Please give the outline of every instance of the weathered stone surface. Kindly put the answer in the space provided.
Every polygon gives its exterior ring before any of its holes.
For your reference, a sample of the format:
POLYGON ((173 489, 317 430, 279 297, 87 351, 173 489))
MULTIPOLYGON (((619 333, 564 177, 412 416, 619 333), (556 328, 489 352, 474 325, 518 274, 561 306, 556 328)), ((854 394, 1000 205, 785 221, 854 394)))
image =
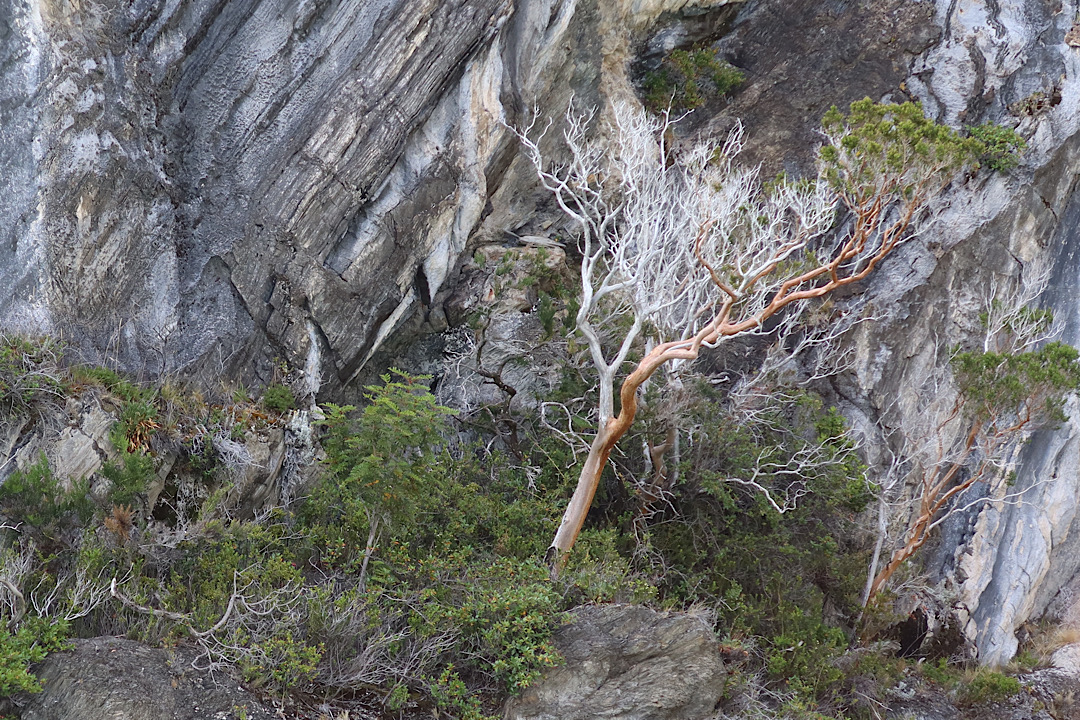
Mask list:
MULTIPOLYGON (((122 415, 122 403, 104 390, 87 388, 62 404, 45 402, 39 406, 33 419, 10 419, 0 424, 0 448, 9 460, 0 465, 0 484, 16 470, 25 470, 45 457, 55 478, 68 488, 77 480, 96 478, 90 492, 100 500, 108 491, 109 481, 98 472, 105 463, 120 459, 110 434, 122 415)), ((216 427, 211 432, 203 428, 199 441, 213 446, 215 458, 223 468, 222 479, 228 482, 230 489, 224 504, 239 517, 250 517, 269 506, 279 506, 291 498, 296 486, 303 486, 319 469, 311 420, 307 411, 295 411, 291 416, 257 429, 247 428, 236 438, 216 427)), ((178 433, 165 429, 151 440, 156 473, 147 490, 146 513, 152 515, 163 493, 174 500, 181 486, 189 490, 203 481, 192 477, 191 468, 183 462, 188 451, 178 433)))
POLYGON ((693 615, 659 613, 638 605, 585 606, 572 612, 572 621, 558 630, 554 641, 567 663, 546 673, 542 679, 508 706, 506 717, 511 720, 691 720, 711 715, 724 689, 725 670, 711 626, 693 615))
POLYGON ((730 31, 717 45, 721 53, 746 72, 747 81, 721 113, 700 113, 689 122, 706 126, 708 132, 723 132, 737 118, 749 129, 743 160, 750 164, 762 162, 766 178, 782 170, 798 174, 812 172, 814 153, 821 140, 818 134, 821 116, 833 105, 843 108, 865 96, 902 102, 907 99, 903 89, 912 61, 936 42, 942 31, 933 21, 933 4, 906 0, 878 0, 871 3, 813 0, 764 0, 747 4, 730 31))
POLYGON ((13 460, 6 468, 0 469, 0 477, 5 477, 12 469, 24 469, 38 462, 45 456, 55 477, 66 485, 90 476, 100 468, 105 461, 115 454, 108 436, 118 417, 95 393, 85 393, 80 396, 69 398, 64 406, 46 403, 32 423, 22 423, 11 429, 12 434, 8 442, 10 448, 8 456, 13 460))
POLYGON ((662 13, 677 14, 686 7, 726 5, 732 0, 651 0, 629 4, 607 0, 379 0, 372 2, 257 0, 73 4, 7 0, 0 4, 0 233, 0 326, 63 332, 89 360, 109 355, 128 369, 151 375, 177 371, 209 378, 228 372, 266 380, 275 356, 306 370, 310 386, 335 392, 350 381, 395 329, 426 308, 451 276, 468 239, 476 231, 498 240, 527 220, 537 200, 530 169, 514 157, 515 142, 503 123, 521 124, 536 105, 558 118, 574 95, 587 106, 606 95, 630 92, 625 67, 634 37, 662 13))
MULTIPOLYGON (((944 29, 944 39, 917 64, 909 84, 939 117, 954 124, 992 120, 1015 126, 1030 141, 1024 168, 1014 179, 996 179, 968 193, 955 193, 937 234, 947 248, 952 238, 965 237, 972 269, 981 263, 1006 276, 1020 274, 1030 262, 1049 258, 1056 270, 1043 302, 1066 321, 1065 341, 1079 342, 1075 285, 1076 219, 1080 212, 1074 194, 1080 112, 1077 51, 1063 41, 1074 19, 1049 2, 968 3, 937 2, 937 21, 944 29), (1039 112, 1015 117, 1016 108, 1037 93, 1063 98, 1039 112), (1003 247, 1013 259, 999 255, 1003 247), (996 254, 1001 260, 985 262, 996 254)), ((1053 595, 1078 571, 1076 513, 1080 498, 1080 456, 1077 449, 1077 405, 1072 400, 1069 411, 1074 420, 1059 429, 1036 437, 1018 458, 1018 489, 1028 489, 1021 503, 994 503, 973 520, 963 519, 953 526, 953 539, 964 522, 969 529, 955 554, 955 580, 970 617, 968 632, 980 649, 980 660, 993 665, 1007 661, 1016 651, 1015 629, 1028 618, 1042 613, 1053 595)), ((985 272, 967 270, 942 283, 940 292, 951 294, 957 324, 970 323, 971 312, 959 308, 965 285, 983 286, 985 272)))
MULTIPOLYGON (((1027 0, 991 3, 943 0, 911 4, 933 12, 934 30, 912 48, 926 51, 915 60, 902 87, 938 119, 956 126, 991 121, 1015 128, 1029 143, 1020 168, 1010 174, 984 173, 957 181, 938 205, 935 223, 881 267, 869 282, 863 299, 880 320, 860 328, 851 339, 859 362, 855 374, 838 380, 836 400, 856 426, 871 436, 865 446, 872 459, 918 410, 914 394, 924 378, 948 360, 947 349, 978 332, 978 317, 992 282, 1015 281, 1043 261, 1054 265, 1055 273, 1043 301, 1066 321, 1065 341, 1078 343, 1075 229, 1080 212, 1074 199, 1076 171, 1080 164, 1079 52, 1064 41, 1075 19, 1057 3, 1027 0), (882 434, 873 429, 887 410, 895 416, 882 434)), ((1010 492, 1025 491, 1021 502, 997 499, 957 516, 943 526, 933 548, 928 547, 921 558, 932 576, 943 581, 984 663, 997 664, 1010 660, 1018 645, 1013 632, 1027 619, 1042 615, 1060 589, 1080 572, 1077 508, 1080 503, 1080 427, 1073 421, 1015 448, 1005 472, 1018 470, 1017 482, 1010 492)), ((1072 418, 1080 410, 1071 400, 1072 418)))
POLYGON ((171 651, 150 648, 137 642, 119 638, 95 638, 74 641, 74 650, 52 654, 35 668, 44 688, 42 693, 15 697, 22 720, 202 720, 246 717, 250 720, 266 720, 283 716, 240 686, 238 681, 221 670, 213 676, 192 668, 193 651, 182 647, 171 651))

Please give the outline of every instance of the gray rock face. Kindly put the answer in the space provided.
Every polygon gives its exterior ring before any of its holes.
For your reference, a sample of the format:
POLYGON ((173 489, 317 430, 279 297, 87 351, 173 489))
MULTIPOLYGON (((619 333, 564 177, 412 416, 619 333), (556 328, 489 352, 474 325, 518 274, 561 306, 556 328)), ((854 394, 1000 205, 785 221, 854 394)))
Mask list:
POLYGON ((651 0, 628 7, 613 0, 377 0, 373 2, 250 0, 74 4, 29 0, 0 2, 0 246, 0 327, 63 333, 89 359, 113 358, 128 369, 152 375, 179 370, 211 378, 225 371, 263 379, 278 356, 305 370, 311 390, 347 384, 396 327, 428 305, 448 280, 470 235, 478 231, 502 240, 504 231, 521 225, 536 203, 528 168, 514 157, 512 138, 503 123, 521 124, 535 105, 558 118, 573 95, 591 106, 601 93, 626 92, 625 66, 631 35, 661 14, 690 5, 724 5, 732 0, 651 0))
POLYGON ((609 605, 584 607, 572 611, 572 622, 556 631, 555 642, 566 663, 547 672, 543 678, 508 706, 506 717, 511 720, 693 720, 711 715, 723 691, 726 672, 710 625, 690 615, 658 613, 640 606, 609 605))
MULTIPOLYGON (((489 44, 511 9, 507 0, 346 3, 341 2, 107 3, 84 6, 15 0, 0 7, 6 57, 0 75, 5 112, 0 145, 6 180, 1 217, 9 239, 0 253, 0 296, 6 324, 64 332, 90 356, 102 357, 108 347, 127 367, 153 373, 217 364, 217 371, 285 351, 300 360, 324 342, 344 373, 367 349, 375 332, 412 286, 417 265, 440 239, 412 236, 412 227, 391 227, 369 207, 393 185, 415 205, 406 214, 424 216, 455 193, 438 172, 453 174, 449 133, 415 137, 446 96, 455 107, 466 66, 489 44), (390 180, 398 161, 408 155, 409 162, 390 180)), ((443 115, 455 115, 455 108, 442 104, 443 115)))
POLYGON ((208 673, 192 670, 190 652, 181 648, 174 652, 150 648, 137 642, 118 638, 96 638, 74 641, 74 650, 52 654, 35 668, 45 690, 37 694, 19 696, 16 700, 22 720, 116 720, 203 720, 218 718, 224 720, 242 716, 254 720, 267 720, 281 716, 238 685, 236 680, 218 671, 213 679, 208 673))

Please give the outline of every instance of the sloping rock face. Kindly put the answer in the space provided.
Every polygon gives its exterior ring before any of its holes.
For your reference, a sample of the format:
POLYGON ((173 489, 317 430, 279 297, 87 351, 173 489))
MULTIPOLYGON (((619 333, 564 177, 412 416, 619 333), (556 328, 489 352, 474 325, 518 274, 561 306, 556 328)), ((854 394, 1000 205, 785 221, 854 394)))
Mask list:
POLYGON ((52 654, 35 668, 45 690, 39 694, 17 696, 16 701, 22 720, 111 720, 117 718, 128 720, 231 720, 238 717, 259 720, 281 717, 278 711, 239 686, 236 680, 219 671, 214 675, 191 668, 192 651, 181 648, 174 652, 151 648, 136 642, 119 638, 96 638, 74 641, 74 650, 52 654))
POLYGON ((0 17, 0 326, 61 333, 89 359, 112 358, 128 369, 152 375, 178 371, 211 377, 230 372, 264 380, 277 357, 305 369, 312 392, 325 383, 331 391, 349 382, 396 327, 427 306, 444 286, 469 238, 489 215, 496 218, 484 231, 500 240, 528 216, 536 200, 528 167, 515 159, 514 142, 504 123, 521 125, 536 105, 558 118, 571 100, 594 106, 601 94, 628 92, 624 66, 632 34, 664 12, 676 13, 688 5, 723 6, 732 0, 650 0, 629 5, 611 0, 380 0, 358 3, 339 0, 218 0, 76 3, 47 0, 3 0, 0 17))
POLYGON ((572 611, 572 621, 555 632, 555 642, 566 663, 553 669, 509 705, 506 716, 510 720, 697 720, 711 715, 723 692, 726 673, 710 623, 691 615, 658 613, 638 605, 585 606, 572 611))
POLYGON ((15 195, 6 190, 0 217, 8 237, 0 258, 0 296, 7 324, 65 332, 90 355, 101 357, 110 346, 123 365, 152 373, 217 364, 217 371, 286 351, 302 358, 322 342, 346 372, 411 288, 418 263, 448 238, 414 233, 371 211, 370 205, 396 188, 395 206, 423 180, 410 213, 432 219, 437 203, 456 203, 453 128, 472 103, 470 63, 486 49, 512 10, 507 0, 456 2, 283 2, 104 3, 91 5, 13 0, 0 9, 4 54, 0 84, 6 116, 0 148, 15 195), (441 132, 416 133, 434 114, 443 116, 441 132))

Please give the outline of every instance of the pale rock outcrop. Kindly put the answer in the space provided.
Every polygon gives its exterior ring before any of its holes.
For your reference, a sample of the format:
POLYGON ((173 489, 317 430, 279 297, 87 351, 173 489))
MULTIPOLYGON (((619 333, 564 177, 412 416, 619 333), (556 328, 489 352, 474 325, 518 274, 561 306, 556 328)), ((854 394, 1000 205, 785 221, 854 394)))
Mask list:
POLYGON ((228 720, 238 717, 260 720, 282 717, 278 710, 242 687, 237 679, 220 670, 213 674, 193 668, 194 650, 181 646, 172 650, 156 649, 122 638, 96 638, 76 641, 72 650, 50 654, 35 670, 45 689, 40 694, 21 694, 13 699, 23 720, 109 720, 120 718, 127 720, 228 720))
MULTIPOLYGON (((879 411, 892 405, 902 414, 916 411, 914 403, 892 399, 917 386, 933 365, 948 362, 944 350, 978 331, 977 316, 992 278, 1018 278, 1042 262, 1054 264, 1054 275, 1042 301, 1066 321, 1065 342, 1080 343, 1076 289, 1075 227, 1080 207, 1074 197, 1080 115, 1080 53, 1064 41, 1075 19, 1058 4, 1019 0, 989 2, 937 1, 935 23, 943 30, 942 40, 916 62, 906 85, 938 119, 956 125, 993 121, 1016 127, 1029 143, 1021 168, 1010 175, 990 174, 959 184, 941 201, 938 218, 921 242, 910 246, 873 281, 869 301, 888 316, 860 341, 865 351, 858 375, 859 390, 879 411)), ((1018 647, 1014 632, 1025 620, 1043 614, 1055 594, 1080 570, 1076 517, 1080 500, 1079 405, 1072 399, 1067 407, 1073 420, 1058 429, 1039 433, 1026 448, 1018 446, 1006 471, 1019 471, 1012 493, 1023 492, 1019 499, 996 500, 949 522, 930 565, 954 590, 968 635, 978 648, 981 663, 1000 664, 1010 659, 1018 647)))
MULTIPOLYGON (((251 517, 268 507, 279 506, 311 481, 318 471, 317 450, 309 411, 294 411, 286 418, 272 418, 261 428, 246 427, 235 434, 188 425, 184 432, 203 430, 195 441, 175 431, 160 430, 151 441, 155 472, 147 487, 146 513, 151 516, 163 495, 175 495, 181 486, 188 490, 205 482, 205 478, 186 464, 193 442, 209 448, 216 463, 222 468, 218 478, 230 487, 224 505, 235 517, 251 517)), ((16 471, 25 471, 45 458, 54 477, 66 488, 83 479, 94 479, 91 494, 100 499, 109 491, 108 480, 99 472, 107 462, 119 462, 120 454, 111 436, 124 411, 121 401, 106 392, 88 388, 68 398, 64 404, 43 402, 37 407, 32 421, 12 419, 0 425, 0 439, 8 448, 7 461, 0 466, 0 484, 16 471)))
POLYGON ((69 398, 63 407, 47 405, 45 411, 31 429, 20 423, 11 441, 11 457, 14 461, 8 469, 25 468, 40 461, 42 455, 46 458, 55 477, 67 486, 96 472, 106 460, 116 455, 108 436, 117 418, 94 394, 88 394, 69 398))
MULTIPOLYGON (((531 171, 517 159, 508 125, 524 124, 537 106, 558 119, 574 96, 583 106, 596 105, 602 95, 631 93, 626 67, 636 35, 662 14, 731 4, 733 0, 378 0, 374 2, 255 0, 73 4, 36 0, 5 0, 0 6, 0 233, 0 327, 64 333, 86 359, 116 358, 125 368, 153 376, 178 371, 208 379, 227 372, 265 381, 276 357, 305 370, 309 386, 340 394, 398 327, 427 310, 452 276, 467 242, 475 233, 499 240, 529 219, 536 201, 531 171)), ((428 320, 438 330, 442 322, 436 309, 428 320)))
POLYGON ((584 606, 571 611, 571 622, 556 631, 555 642, 566 664, 547 671, 543 678, 509 703, 505 717, 509 720, 692 720, 711 716, 724 690, 726 671, 709 621, 692 615, 659 613, 637 605, 584 606))

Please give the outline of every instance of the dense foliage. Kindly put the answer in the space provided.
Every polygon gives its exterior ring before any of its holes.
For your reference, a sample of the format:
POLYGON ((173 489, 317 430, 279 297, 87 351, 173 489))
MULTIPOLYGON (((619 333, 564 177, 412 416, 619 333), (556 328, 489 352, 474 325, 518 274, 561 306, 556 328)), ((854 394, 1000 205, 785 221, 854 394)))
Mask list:
POLYGON ((969 136, 980 143, 980 161, 991 169, 1000 172, 1006 172, 1017 167, 1020 161, 1020 156, 1026 148, 1026 143, 1023 139, 1015 130, 991 123, 987 123, 971 127, 968 132, 969 136))

